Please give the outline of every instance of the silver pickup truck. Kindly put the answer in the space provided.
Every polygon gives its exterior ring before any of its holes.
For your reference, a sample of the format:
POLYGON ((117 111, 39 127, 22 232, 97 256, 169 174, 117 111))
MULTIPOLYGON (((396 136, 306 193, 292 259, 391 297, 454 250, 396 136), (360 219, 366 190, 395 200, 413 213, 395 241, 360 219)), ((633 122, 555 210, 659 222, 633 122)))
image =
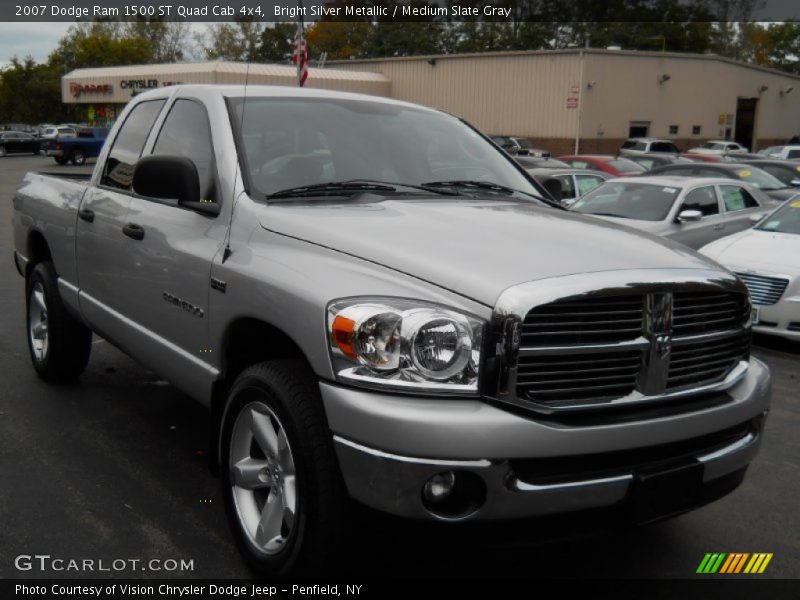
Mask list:
POLYGON ((723 268, 678 244, 546 205, 535 182, 489 139, 452 115, 402 102, 353 94, 274 87, 176 86, 139 95, 125 108, 87 180, 29 173, 14 198, 15 263, 26 281, 28 345, 34 369, 48 382, 77 379, 88 363, 93 331, 210 408, 214 427, 212 447, 232 532, 249 564, 267 574, 319 565, 336 546, 350 499, 401 517, 452 522, 539 517, 598 508, 641 524, 688 511, 734 490, 757 451, 770 397, 770 373, 750 352, 750 300, 743 284, 723 268))

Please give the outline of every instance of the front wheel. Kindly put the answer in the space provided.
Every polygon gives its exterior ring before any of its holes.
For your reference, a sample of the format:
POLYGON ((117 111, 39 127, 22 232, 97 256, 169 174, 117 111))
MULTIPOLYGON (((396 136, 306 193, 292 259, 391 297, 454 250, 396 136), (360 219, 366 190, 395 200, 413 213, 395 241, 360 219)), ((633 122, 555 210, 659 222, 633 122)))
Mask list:
POLYGON ((302 361, 270 361, 248 368, 236 380, 231 390, 221 429, 221 485, 230 525, 239 548, 252 568, 265 575, 277 575, 322 568, 334 550, 346 508, 344 488, 314 374, 302 361))
POLYGON ((48 381, 55 382, 74 380, 83 372, 87 364, 91 349, 91 331, 84 325, 73 318, 66 310, 59 295, 56 275, 51 262, 42 262, 36 266, 27 281, 27 318, 28 346, 33 365, 39 376, 48 381))

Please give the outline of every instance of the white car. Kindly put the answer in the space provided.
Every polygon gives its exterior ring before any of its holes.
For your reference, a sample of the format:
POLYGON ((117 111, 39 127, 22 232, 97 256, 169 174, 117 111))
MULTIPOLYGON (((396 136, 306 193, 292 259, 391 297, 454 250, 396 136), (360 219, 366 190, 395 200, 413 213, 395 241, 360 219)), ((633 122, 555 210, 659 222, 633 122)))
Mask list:
POLYGON ((752 228, 717 240, 701 248, 700 252, 720 263, 738 275, 750 290, 753 305, 752 314, 753 329, 758 332, 796 340, 800 340, 800 196, 786 202, 752 228))
POLYGON ((748 153, 749 149, 735 142, 720 140, 711 140, 699 147, 693 148, 688 150, 689 153, 712 154, 748 153))
POLYGON ((77 136, 77 133, 75 129, 71 127, 61 126, 51 126, 46 128, 45 128, 39 139, 46 140, 56 139, 57 137, 64 138, 73 138, 77 136))
POLYGON ((800 160, 800 145, 795 144, 793 145, 773 146, 765 149, 764 154, 770 158, 777 158, 785 160, 800 160))

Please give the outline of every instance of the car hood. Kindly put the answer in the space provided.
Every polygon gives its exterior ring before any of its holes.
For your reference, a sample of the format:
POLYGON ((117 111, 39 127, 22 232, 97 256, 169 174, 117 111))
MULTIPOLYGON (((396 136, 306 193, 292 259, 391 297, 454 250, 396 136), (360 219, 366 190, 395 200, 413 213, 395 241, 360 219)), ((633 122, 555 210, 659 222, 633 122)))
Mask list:
POLYGON ((522 202, 430 198, 428 199, 360 201, 337 204, 321 201, 313 203, 280 203, 263 206, 259 214, 260 223, 265 229, 362 258, 430 282, 491 306, 503 290, 518 283, 556 276, 621 269, 674 268, 718 268, 714 263, 681 245, 657 239, 636 230, 605 223, 597 219, 522 202))
POLYGON ((800 274, 800 263, 797 258, 800 254, 800 235, 765 231, 763 230, 749 229, 715 241, 703 247, 701 252, 732 270, 750 269, 778 272, 790 275, 800 274))
POLYGON ((800 195, 800 188, 788 187, 775 190, 762 190, 762 194, 763 193, 773 200, 782 201, 787 200, 796 196, 800 195))
POLYGON ((663 221, 652 221, 609 216, 603 215, 596 215, 595 218, 624 227, 630 227, 656 235, 662 234, 668 232, 669 228, 668 224, 663 221))

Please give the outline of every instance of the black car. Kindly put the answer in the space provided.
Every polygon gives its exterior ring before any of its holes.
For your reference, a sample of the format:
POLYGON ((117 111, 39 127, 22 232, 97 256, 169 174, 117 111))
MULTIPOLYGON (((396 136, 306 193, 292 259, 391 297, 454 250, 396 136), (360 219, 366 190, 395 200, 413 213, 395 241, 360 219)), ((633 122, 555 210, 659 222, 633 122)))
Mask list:
POLYGON ((665 175, 695 177, 722 177, 743 181, 759 189, 770 197, 777 200, 786 200, 798 194, 797 188, 790 187, 769 173, 756 166, 742 163, 719 163, 695 162, 687 164, 675 164, 655 168, 648 171, 645 175, 665 175))
POLYGON ((542 158, 546 158, 552 156, 549 151, 539 148, 528 138, 515 136, 491 136, 491 139, 508 153, 514 156, 529 156, 542 158))
POLYGON ((579 198, 612 177, 611 174, 589 169, 570 168, 529 168, 525 170, 548 191, 553 198, 564 206, 569 207, 579 198), (553 179, 560 185, 551 187, 553 179), (550 190, 559 190, 557 193, 550 190))
POLYGON ((694 162, 689 159, 675 155, 663 153, 643 153, 639 154, 630 154, 622 156, 629 160, 636 162, 649 171, 650 170, 657 167, 681 163, 688 164, 694 162))
POLYGON ((741 163, 748 164, 759 168, 774 176, 787 186, 800 187, 800 162, 792 160, 772 159, 759 158, 755 159, 742 160, 741 163))
POLYGON ((4 157, 8 154, 39 154, 40 148, 39 141, 32 135, 24 132, 14 131, 5 131, 0 133, 0 157, 4 157))

